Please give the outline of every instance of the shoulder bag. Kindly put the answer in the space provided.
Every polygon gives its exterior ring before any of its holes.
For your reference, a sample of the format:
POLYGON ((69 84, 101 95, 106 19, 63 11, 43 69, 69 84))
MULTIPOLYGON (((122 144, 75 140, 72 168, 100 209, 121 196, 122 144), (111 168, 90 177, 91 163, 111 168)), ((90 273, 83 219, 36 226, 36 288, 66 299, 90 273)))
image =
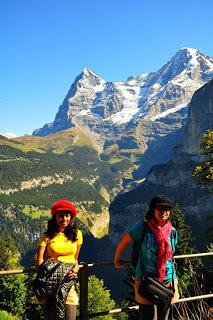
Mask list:
MULTIPOLYGON (((138 290, 138 293, 143 297, 147 299, 151 302, 156 305, 163 304, 167 305, 171 304, 171 301, 174 295, 174 261, 173 259, 172 274, 172 288, 168 288, 164 283, 160 281, 156 278, 148 276, 145 276, 145 277, 144 281, 143 279, 138 290)), ((141 255, 140 253, 139 260, 140 258, 141 267, 143 268, 141 261, 141 255)))

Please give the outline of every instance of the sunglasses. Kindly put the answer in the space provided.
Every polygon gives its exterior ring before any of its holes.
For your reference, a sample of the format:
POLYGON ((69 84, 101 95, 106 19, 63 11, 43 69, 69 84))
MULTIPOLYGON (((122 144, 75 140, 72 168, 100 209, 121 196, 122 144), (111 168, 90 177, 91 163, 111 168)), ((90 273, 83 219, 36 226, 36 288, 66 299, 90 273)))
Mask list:
POLYGON ((172 209, 169 207, 157 207, 155 208, 161 212, 171 211, 172 209))

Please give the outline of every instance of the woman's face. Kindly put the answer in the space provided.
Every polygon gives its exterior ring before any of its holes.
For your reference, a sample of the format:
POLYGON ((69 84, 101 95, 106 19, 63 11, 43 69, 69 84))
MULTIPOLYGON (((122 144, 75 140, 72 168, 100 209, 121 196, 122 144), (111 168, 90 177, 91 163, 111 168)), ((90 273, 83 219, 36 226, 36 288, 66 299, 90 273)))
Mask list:
POLYGON ((56 213, 56 221, 59 227, 59 230, 63 232, 65 229, 70 223, 71 219, 71 215, 69 211, 60 211, 56 213))
POLYGON ((170 209, 157 207, 154 210, 154 216, 157 222, 163 223, 167 221, 171 213, 170 209))

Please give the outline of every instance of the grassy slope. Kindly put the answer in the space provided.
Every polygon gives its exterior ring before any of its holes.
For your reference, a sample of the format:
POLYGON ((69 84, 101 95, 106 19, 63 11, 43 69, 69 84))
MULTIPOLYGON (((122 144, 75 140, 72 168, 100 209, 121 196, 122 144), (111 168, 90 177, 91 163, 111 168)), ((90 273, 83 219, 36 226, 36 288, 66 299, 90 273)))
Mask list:
POLYGON ((0 137, 0 144, 5 145, 5 144, 18 149, 24 152, 35 151, 33 152, 44 153, 48 151, 51 151, 55 153, 62 154, 69 150, 70 147, 76 146, 80 147, 87 146, 96 151, 100 151, 100 146, 87 136, 88 135, 78 128, 72 128, 57 133, 55 134, 44 137, 40 137, 27 135, 25 136, 13 139, 7 139, 1 136, 0 137))

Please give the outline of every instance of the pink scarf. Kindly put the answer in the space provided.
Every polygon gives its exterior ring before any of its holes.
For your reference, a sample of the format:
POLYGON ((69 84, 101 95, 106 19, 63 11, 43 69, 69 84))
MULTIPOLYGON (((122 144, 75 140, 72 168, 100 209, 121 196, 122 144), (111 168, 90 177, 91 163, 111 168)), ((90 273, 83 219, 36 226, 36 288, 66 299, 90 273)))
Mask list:
POLYGON ((166 262, 173 257, 173 252, 170 243, 168 242, 168 238, 171 234, 171 231, 172 225, 170 221, 168 221, 162 226, 156 223, 154 219, 152 218, 153 219, 147 221, 148 226, 154 234, 157 242, 158 248, 157 261, 158 277, 160 281, 163 281, 165 277, 166 266, 166 262))

